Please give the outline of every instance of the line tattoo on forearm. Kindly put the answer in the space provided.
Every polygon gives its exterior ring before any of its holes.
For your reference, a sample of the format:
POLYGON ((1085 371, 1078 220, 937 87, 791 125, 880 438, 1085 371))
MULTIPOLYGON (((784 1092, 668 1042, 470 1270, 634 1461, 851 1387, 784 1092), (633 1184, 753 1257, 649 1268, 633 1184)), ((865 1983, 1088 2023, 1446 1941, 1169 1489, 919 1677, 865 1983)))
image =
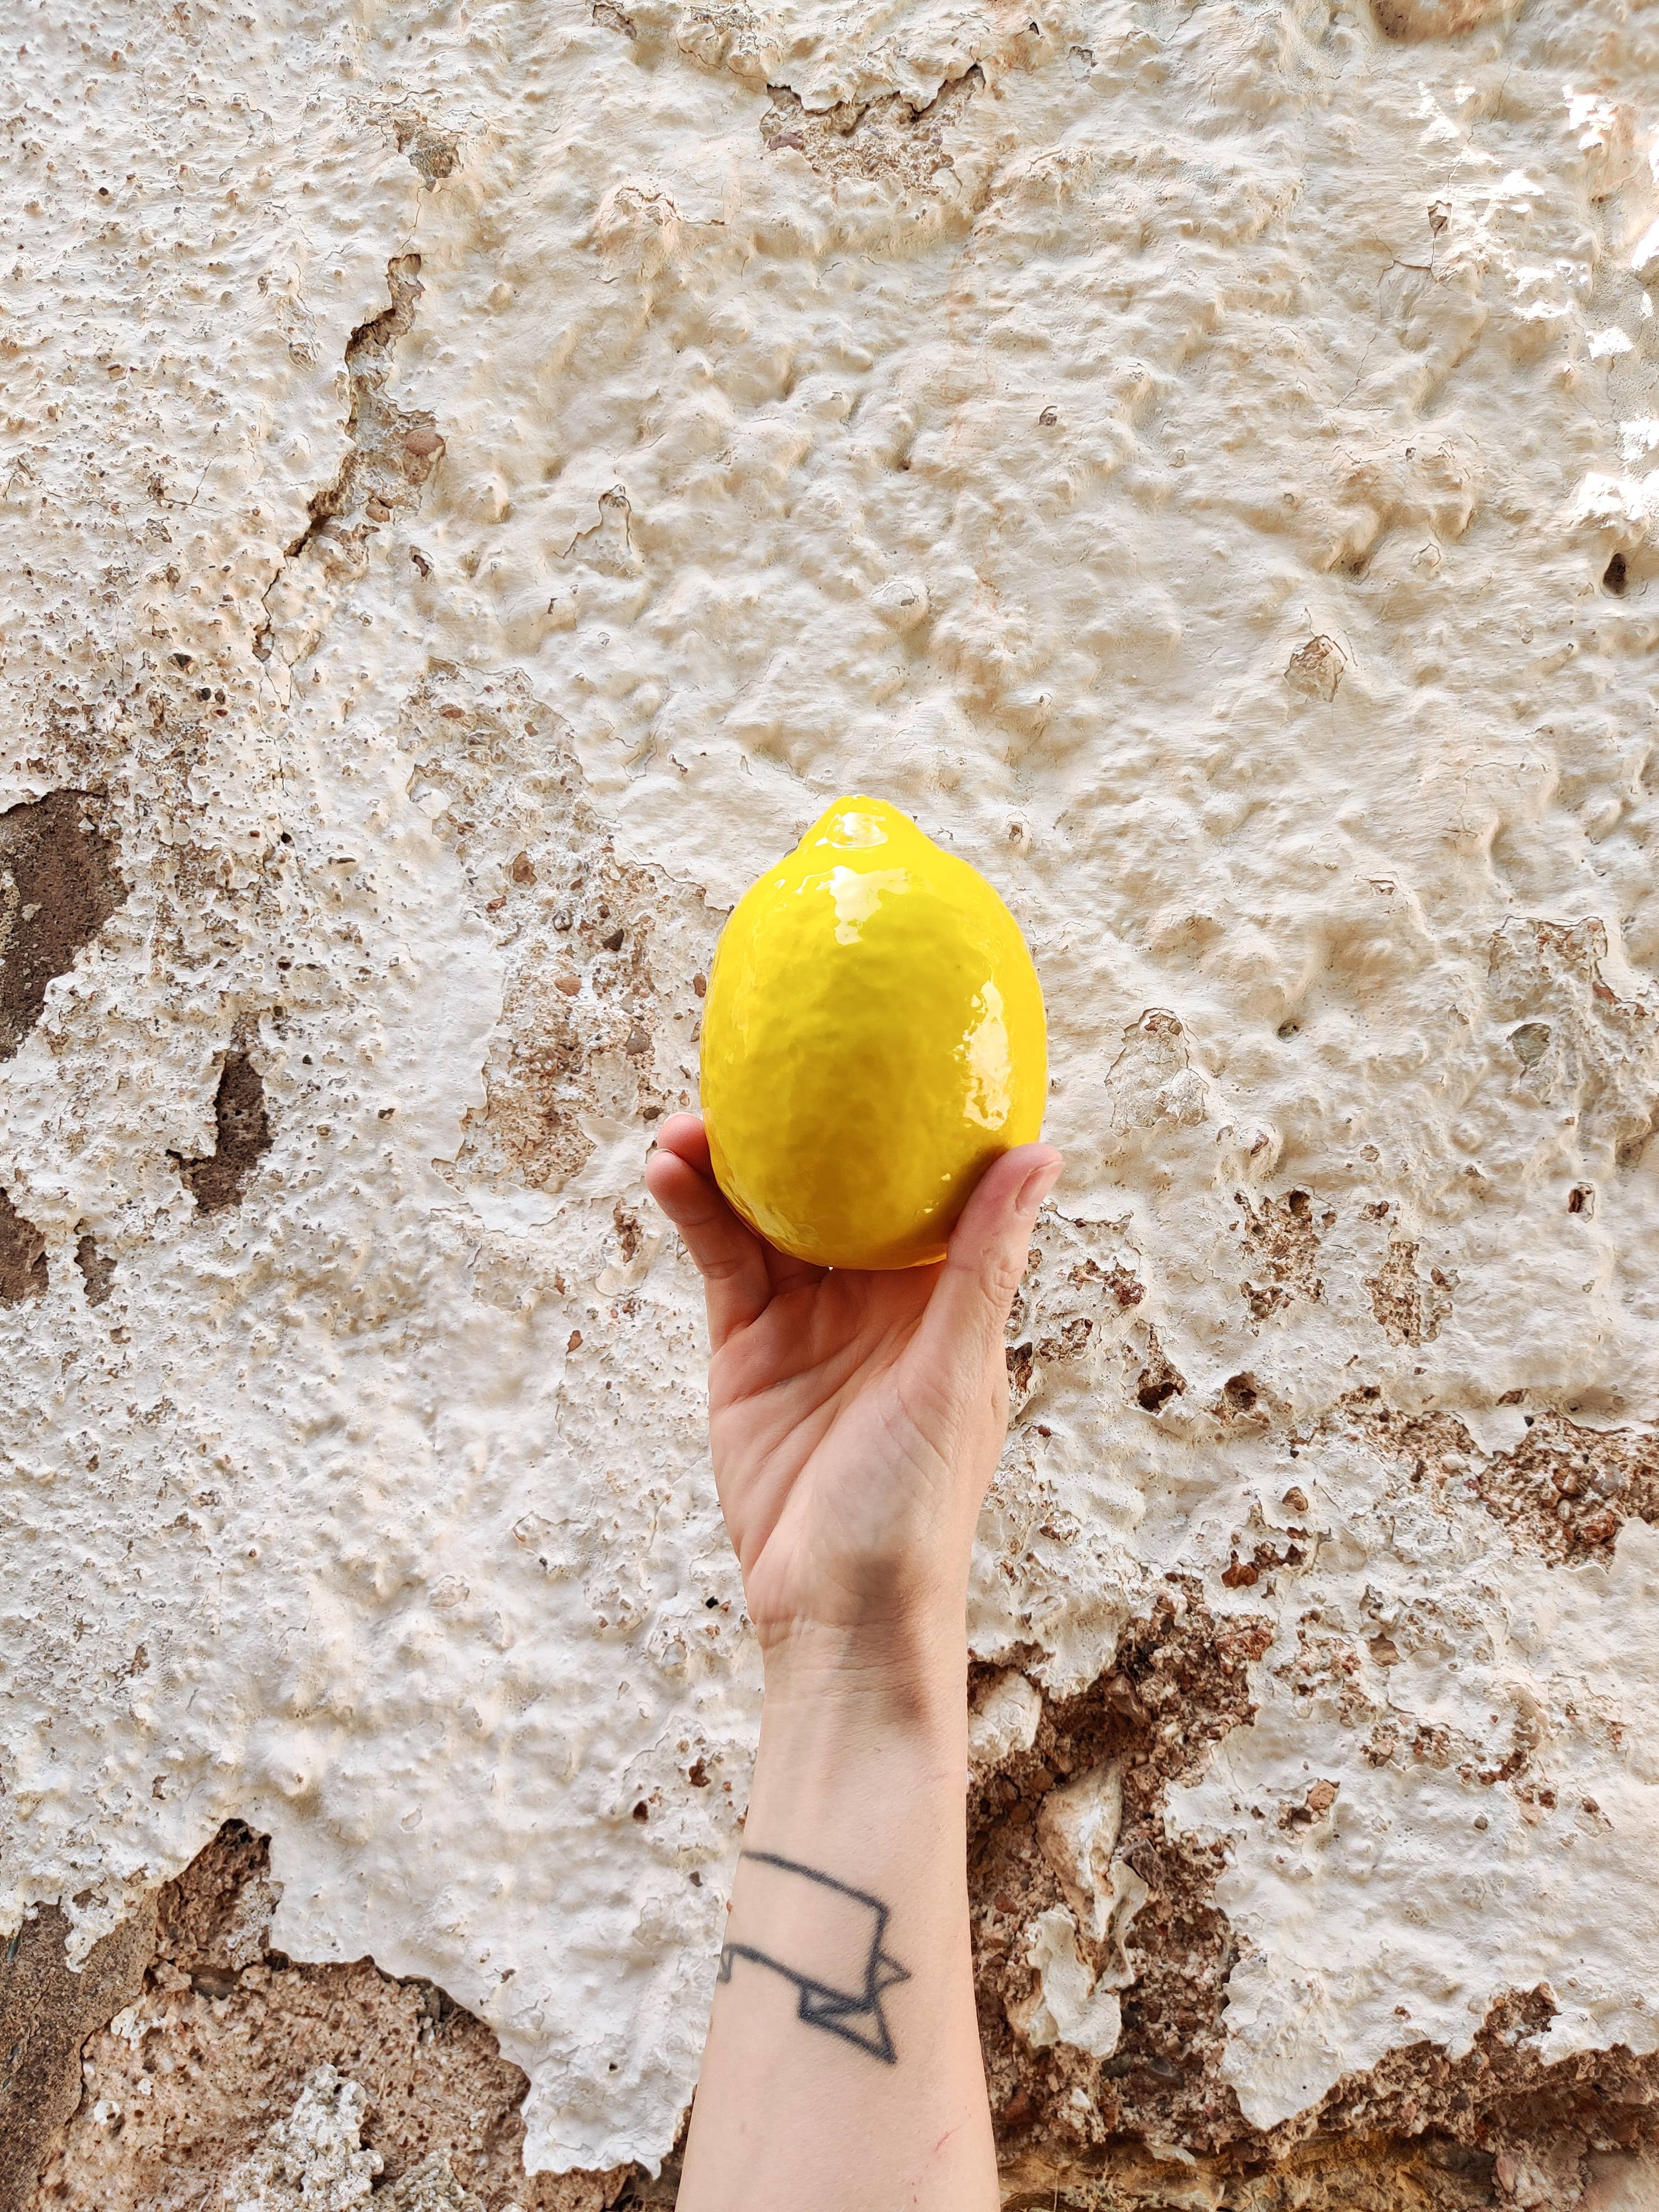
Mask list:
POLYGON ((771 1853, 745 1850, 740 1857, 756 1870, 744 1887, 742 1905, 744 1936, 726 1942, 721 1951, 719 1979, 730 1983, 734 1961, 740 1957, 770 1969, 794 1984, 799 1991, 798 2017, 808 2025, 825 2030, 891 2065, 897 2058, 880 2000, 884 1990, 912 1977, 883 1947, 890 1910, 881 1900, 817 1870, 771 1853), (826 1893, 818 1910, 804 1912, 803 1881, 826 1893))

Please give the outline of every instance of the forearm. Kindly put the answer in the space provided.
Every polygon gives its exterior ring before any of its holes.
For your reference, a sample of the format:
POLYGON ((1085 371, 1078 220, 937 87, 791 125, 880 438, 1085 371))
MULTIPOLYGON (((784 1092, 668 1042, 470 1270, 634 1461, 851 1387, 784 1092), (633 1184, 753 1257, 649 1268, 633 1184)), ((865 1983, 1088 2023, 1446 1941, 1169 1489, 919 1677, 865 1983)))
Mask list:
POLYGON ((832 1648, 794 1648, 769 1660, 762 1739, 678 2202, 679 2212, 994 2212, 998 2202, 994 2151, 974 2006, 965 1874, 965 1655, 959 1630, 893 1646, 850 1636, 832 1648))

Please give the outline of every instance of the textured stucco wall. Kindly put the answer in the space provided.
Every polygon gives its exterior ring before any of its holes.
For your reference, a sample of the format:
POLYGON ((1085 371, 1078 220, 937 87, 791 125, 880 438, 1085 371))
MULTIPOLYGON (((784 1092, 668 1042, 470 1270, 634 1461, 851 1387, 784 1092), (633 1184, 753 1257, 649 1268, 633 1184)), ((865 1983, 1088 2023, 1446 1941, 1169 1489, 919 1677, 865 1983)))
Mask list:
POLYGON ((0 1387, 5 1397, 0 1929, 59 1899, 78 1959, 237 1817, 270 1838, 279 1951, 437 1983, 526 2070, 530 2168, 656 2166, 690 2098, 753 1737, 757 1677, 702 1455, 697 1301, 638 1181, 651 1121, 693 1097, 702 970, 730 902, 836 791, 878 790, 995 878, 1029 932, 1049 997, 1060 1187, 1017 1321, 1017 1424, 986 1519, 972 1603, 980 1753, 973 1797, 988 2053, 1011 2160, 1040 2195, 1131 2137, 1165 2160, 1290 2154, 1309 2131, 1450 2130, 1504 2202, 1564 2203, 1645 2128, 1659 2039, 1659 9, 1629 0, 1044 0, 1043 9, 889 4, 18 5, 9 11, 0 319, 0 1387), (1522 2111, 1570 2081, 1574 2148, 1526 2149, 1522 2111))

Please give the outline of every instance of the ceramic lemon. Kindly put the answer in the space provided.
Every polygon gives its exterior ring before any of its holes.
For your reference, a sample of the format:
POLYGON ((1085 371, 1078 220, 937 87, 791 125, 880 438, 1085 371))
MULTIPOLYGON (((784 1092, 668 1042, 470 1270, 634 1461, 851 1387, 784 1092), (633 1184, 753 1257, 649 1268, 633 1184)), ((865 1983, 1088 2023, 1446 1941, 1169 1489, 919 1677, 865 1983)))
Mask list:
POLYGON ((1045 1017, 1038 979, 1018 927, 994 890, 971 866, 934 845, 903 813, 878 799, 839 799, 789 854, 744 894, 721 933, 710 973, 702 1040, 702 1097, 715 1178, 739 1214, 787 1254, 830 1266, 893 1270, 935 1261, 978 1177, 999 1153, 1038 1137, 1047 1088, 1045 1017))

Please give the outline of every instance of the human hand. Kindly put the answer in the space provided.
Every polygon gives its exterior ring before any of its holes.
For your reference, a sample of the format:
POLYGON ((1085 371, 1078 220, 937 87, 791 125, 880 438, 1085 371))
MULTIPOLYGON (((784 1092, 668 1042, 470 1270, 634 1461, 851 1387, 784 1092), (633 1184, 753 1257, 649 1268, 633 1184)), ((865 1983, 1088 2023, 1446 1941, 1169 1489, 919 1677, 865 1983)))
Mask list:
POLYGON ((781 1656, 842 1663, 843 1654, 939 1646, 957 1668, 974 1525, 1006 1434, 1008 1400, 1004 1333, 1037 1212, 1062 1165, 1052 1146, 1031 1145, 1006 1153, 986 1171, 959 1220, 943 1263, 893 1273, 823 1268, 783 1255, 738 1217, 715 1184, 702 1118, 687 1113, 665 1121, 646 1170, 647 1188, 678 1231, 703 1279, 710 1334, 710 1438, 717 1490, 769 1674, 781 1656))

